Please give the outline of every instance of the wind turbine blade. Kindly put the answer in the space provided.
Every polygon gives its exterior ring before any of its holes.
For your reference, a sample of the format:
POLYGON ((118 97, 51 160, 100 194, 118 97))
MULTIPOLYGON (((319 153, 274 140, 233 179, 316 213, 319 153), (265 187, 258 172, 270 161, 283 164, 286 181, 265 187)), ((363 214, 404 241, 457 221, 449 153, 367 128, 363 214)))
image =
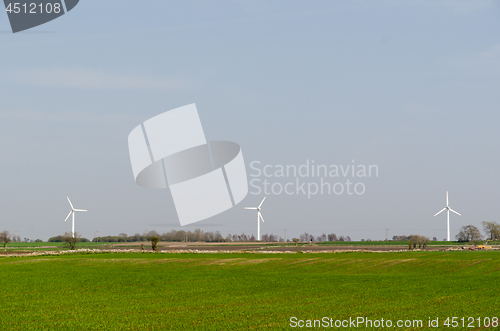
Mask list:
POLYGON ((457 212, 450 208, 450 212, 451 211, 460 216, 463 216, 461 214, 457 212))
POLYGON ((87 212, 87 210, 75 209, 75 211, 83 212, 87 212))
POLYGON ((436 216, 447 209, 448 208, 443 208, 442 210, 434 215, 434 218, 436 216))
POLYGON ((67 198, 72 209, 73 211, 74 209, 74 208, 68 196, 67 198))
POLYGON ((245 209, 257 210, 259 208, 253 207, 245 207, 245 209))
POLYGON ((264 220, 261 213, 259 212, 258 214, 260 218, 262 221, 263 223, 264 221, 264 220))
POLYGON ((263 203, 266 198, 265 196, 264 198, 258 207, 259 209, 261 207, 263 203))
POLYGON ((449 201, 448 194, 448 190, 446 196, 447 202, 447 206, 449 206, 449 201))
POLYGON ((69 217, 70 217, 72 212, 74 211, 72 209, 66 218, 65 221, 66 222, 69 217))

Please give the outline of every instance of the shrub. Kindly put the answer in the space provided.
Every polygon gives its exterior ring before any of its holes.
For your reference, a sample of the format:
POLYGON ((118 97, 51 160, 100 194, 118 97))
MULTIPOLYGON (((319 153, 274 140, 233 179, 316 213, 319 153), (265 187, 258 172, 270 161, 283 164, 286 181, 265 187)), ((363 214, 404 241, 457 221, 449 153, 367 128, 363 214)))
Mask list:
POLYGON ((155 236, 151 236, 150 239, 152 247, 152 250, 156 252, 157 250, 157 246, 159 241, 159 237, 155 236))

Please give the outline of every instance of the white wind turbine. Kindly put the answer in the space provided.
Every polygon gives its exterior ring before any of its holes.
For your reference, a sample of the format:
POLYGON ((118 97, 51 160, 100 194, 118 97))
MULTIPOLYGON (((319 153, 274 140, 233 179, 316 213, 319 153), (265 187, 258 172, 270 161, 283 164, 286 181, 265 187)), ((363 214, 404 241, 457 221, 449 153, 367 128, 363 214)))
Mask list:
POLYGON ((72 204, 68 196, 67 198, 72 210, 70 212, 65 220, 65 222, 66 222, 68 218, 72 215, 72 235, 74 238, 75 234, 74 228, 75 216, 75 212, 85 212, 88 210, 75 209, 72 204))
POLYGON ((460 216, 461 216, 461 214, 455 211, 449 206, 448 191, 446 193, 446 203, 447 203, 446 207, 436 214, 433 216, 436 216, 442 212, 446 210, 447 210, 447 241, 450 241, 450 211, 460 216))
POLYGON ((264 220, 261 214, 260 210, 263 203, 266 198, 265 196, 264 198, 258 207, 245 207, 245 209, 257 210, 258 214, 257 213, 258 217, 258 238, 259 242, 261 240, 260 231, 260 221, 261 219, 263 223, 264 221, 264 220))

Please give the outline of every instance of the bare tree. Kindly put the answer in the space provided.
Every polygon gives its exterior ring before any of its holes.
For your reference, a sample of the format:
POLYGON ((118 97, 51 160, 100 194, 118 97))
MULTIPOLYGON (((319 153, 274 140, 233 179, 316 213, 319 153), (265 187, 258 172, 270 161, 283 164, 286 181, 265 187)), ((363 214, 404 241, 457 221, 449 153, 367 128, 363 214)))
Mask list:
POLYGON ((220 232, 221 231, 216 231, 214 237, 214 241, 221 242, 223 241, 223 237, 220 232))
POLYGON ((337 237, 335 233, 330 233, 332 234, 328 234, 328 241, 337 241, 337 237))
POLYGON ((66 232, 62 237, 63 242, 65 243, 65 247, 70 248, 70 250, 75 250, 76 246, 77 243, 80 242, 81 235, 79 233, 75 232, 73 237, 72 233, 66 232))
POLYGON ((12 240, 11 241, 11 236, 8 231, 4 230, 5 231, 0 232, 0 241, 2 242, 4 247, 4 251, 6 251, 7 246, 12 240))
POLYGON ((11 235, 12 242, 21 242, 21 240, 19 236, 20 235, 15 234, 17 235, 11 235))
POLYGON ((419 235, 410 235, 409 238, 409 249, 411 250, 417 247, 425 249, 430 241, 431 240, 427 237, 419 235))
POLYGON ((204 233, 204 241, 209 242, 213 242, 214 240, 214 234, 211 232, 208 232, 204 233))
POLYGON ((430 242, 430 238, 424 236, 420 236, 419 245, 420 243, 425 250, 427 246, 430 242))
POLYGON ((482 238, 482 236, 478 228, 472 225, 466 225, 468 226, 463 226, 460 230, 460 231, 456 236, 457 240, 463 242, 473 242, 475 246, 482 238))
POLYGON ((496 240, 500 239, 500 224, 499 224, 495 222, 488 222, 484 221, 486 222, 482 222, 485 232, 489 235, 489 239, 492 240, 496 240))

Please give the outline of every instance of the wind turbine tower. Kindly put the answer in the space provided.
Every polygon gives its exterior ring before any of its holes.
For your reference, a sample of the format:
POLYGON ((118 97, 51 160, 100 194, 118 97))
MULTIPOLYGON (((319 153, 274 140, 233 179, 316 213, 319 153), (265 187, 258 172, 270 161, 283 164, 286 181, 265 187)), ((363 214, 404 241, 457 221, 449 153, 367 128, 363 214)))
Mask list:
POLYGON ((462 216, 462 215, 452 209, 451 208, 449 205, 448 190, 446 193, 446 207, 444 208, 436 214, 435 213, 434 217, 446 210, 447 210, 447 241, 451 241, 450 238, 450 211, 460 216, 462 216))
POLYGON ((75 212, 87 212, 87 210, 77 209, 74 208, 68 196, 67 198, 69 203, 71 207, 71 211, 70 212, 65 220, 65 222, 66 222, 68 218, 72 215, 72 236, 74 239, 75 235, 74 225, 75 223, 75 212))
POLYGON ((260 221, 261 219, 263 223, 264 221, 264 220, 261 214, 261 208, 263 203, 266 198, 265 196, 264 198, 258 207, 245 207, 245 209, 257 210, 257 214, 258 232, 258 241, 262 240, 261 239, 260 230, 260 221))

